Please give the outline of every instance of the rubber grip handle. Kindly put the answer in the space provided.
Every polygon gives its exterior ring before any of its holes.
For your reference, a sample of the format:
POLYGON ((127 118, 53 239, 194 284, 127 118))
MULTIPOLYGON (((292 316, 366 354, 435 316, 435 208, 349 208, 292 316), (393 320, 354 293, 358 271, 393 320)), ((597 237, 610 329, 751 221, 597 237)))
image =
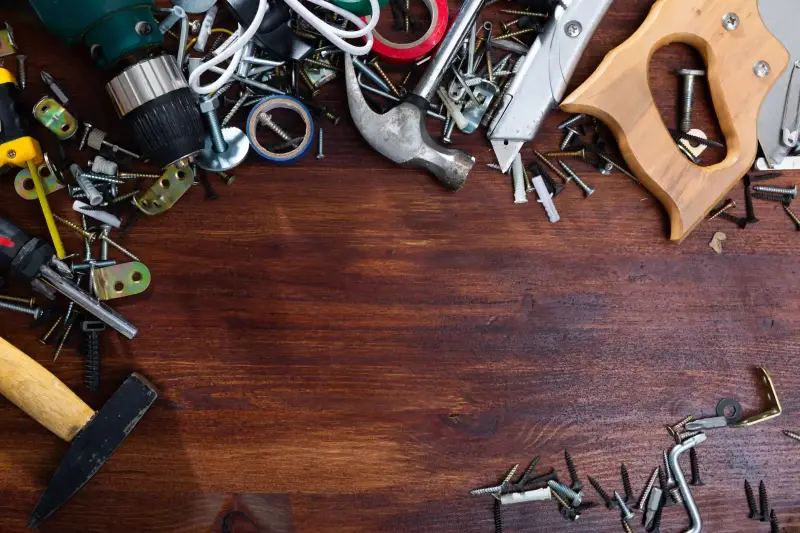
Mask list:
MULTIPOLYGON (((9 80, 0 84, 0 146, 20 138, 28 136, 29 126, 28 114, 24 113, 19 102, 19 90, 15 84, 9 80)), ((7 79, 11 76, 6 69, 6 73, 0 72, 0 80, 7 79)))
POLYGON ((69 443, 92 418, 95 412, 62 382, 42 366, 5 340, 0 337, 0 393, 10 401, 50 431, 69 443))
POLYGON ((13 260, 15 259, 24 245, 28 243, 31 239, 23 230, 6 219, 0 218, 0 276, 5 276, 10 272, 13 260))
POLYGON ((758 0, 657 0, 644 23, 630 39, 609 53, 591 78, 565 100, 561 106, 566 112, 591 114, 605 122, 617 138, 622 155, 635 175, 666 207, 671 219, 671 239, 681 241, 694 229, 751 167, 757 153, 757 119, 762 102, 789 62, 789 53, 765 26, 759 14, 758 0), (714 105, 727 146, 727 158, 720 163, 706 167, 695 166, 682 155, 664 124, 649 87, 649 69, 652 56, 659 48, 675 42, 687 43, 699 50, 708 67, 708 80, 714 105), (735 29, 726 29, 725 22, 732 13, 738 20, 735 29), (769 72, 763 77, 756 74, 761 61, 769 64, 769 72))

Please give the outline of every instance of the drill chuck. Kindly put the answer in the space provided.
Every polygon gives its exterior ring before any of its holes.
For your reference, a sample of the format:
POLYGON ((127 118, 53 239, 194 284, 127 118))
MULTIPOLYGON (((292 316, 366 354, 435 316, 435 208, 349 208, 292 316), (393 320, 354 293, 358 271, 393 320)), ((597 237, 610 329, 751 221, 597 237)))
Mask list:
POLYGON ((165 54, 140 61, 124 70, 107 84, 106 88, 125 127, 132 132, 143 155, 158 165, 164 167, 194 155, 203 149, 205 137, 205 131, 195 99, 173 56, 165 54))

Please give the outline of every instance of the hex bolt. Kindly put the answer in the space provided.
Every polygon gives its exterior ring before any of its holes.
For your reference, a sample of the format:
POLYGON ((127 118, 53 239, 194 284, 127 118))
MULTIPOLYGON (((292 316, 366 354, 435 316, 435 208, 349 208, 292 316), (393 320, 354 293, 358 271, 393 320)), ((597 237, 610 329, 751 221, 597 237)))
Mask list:
POLYGON ((12 303, 28 305, 29 308, 33 308, 36 303, 35 297, 28 298, 24 298, 16 297, 5 295, 0 295, 0 300, 12 303))
POLYGON ((48 345, 54 333, 64 318, 63 315, 58 317, 48 330, 43 334, 39 341, 42 345, 48 345))
POLYGON ((217 153, 222 153, 228 150, 228 144, 225 142, 217 113, 213 106, 207 106, 211 108, 203 111, 210 133, 213 150, 217 153))
POLYGON ((35 320, 39 319, 43 316, 44 312, 42 308, 31 308, 3 301, 0 301, 0 309, 8 310, 26 314, 33 316, 35 320))
POLYGON ((318 133, 318 152, 316 156, 317 159, 324 159, 325 155, 323 149, 324 136, 322 127, 320 127, 318 133))
POLYGON ((658 475, 660 468, 656 467, 653 471, 648 481, 635 506, 634 510, 644 512, 649 496, 655 483, 658 478, 658 475))
POLYGON ((796 184, 792 189, 775 187, 767 186, 753 186, 753 190, 757 192, 779 195, 784 195, 789 197, 793 200, 797 198, 798 194, 798 187, 796 184))
POLYGON ((685 69, 677 70, 677 75, 683 77, 683 98, 681 102, 681 112, 680 131, 687 134, 692 128, 692 118, 694 107, 693 98, 694 100, 694 93, 695 79, 698 77, 704 77, 706 74, 704 70, 685 69))
POLYGON ((584 193, 585 197, 589 197, 595 192, 595 188, 588 185, 566 164, 562 161, 559 160, 558 163, 562 167, 564 171, 578 186, 584 193))
POLYGON ((764 522, 768 521, 769 509, 769 505, 768 498, 765 485, 763 480, 761 480, 759 486, 759 493, 760 515, 760 521, 764 522))
POLYGON ((755 498, 754 492, 748 480, 745 480, 744 484, 744 488, 749 512, 748 518, 753 520, 757 519, 759 515, 755 498))
POLYGON ((376 57, 369 61, 368 65, 372 67, 378 75, 388 87, 392 94, 399 98, 401 97, 401 94, 395 85, 394 85, 380 65, 377 57, 376 57))
POLYGON ((567 449, 565 449, 564 454, 565 462, 567 466, 570 476, 571 480, 571 488, 576 491, 580 491, 583 487, 582 483, 580 481, 575 464, 571 455, 567 449))
POLYGON ((633 519, 634 515, 626 505, 621 495, 615 490, 613 494, 618 505, 619 505, 622 517, 625 521, 629 521, 633 519))
POLYGON ((553 491, 557 492, 566 499, 571 501, 573 506, 578 507, 582 502, 583 496, 581 492, 577 492, 564 485, 553 480, 548 481, 548 485, 553 491))
POLYGON ((19 54, 16 57, 18 68, 18 72, 20 88, 24 90, 27 86, 26 58, 26 55, 19 54))

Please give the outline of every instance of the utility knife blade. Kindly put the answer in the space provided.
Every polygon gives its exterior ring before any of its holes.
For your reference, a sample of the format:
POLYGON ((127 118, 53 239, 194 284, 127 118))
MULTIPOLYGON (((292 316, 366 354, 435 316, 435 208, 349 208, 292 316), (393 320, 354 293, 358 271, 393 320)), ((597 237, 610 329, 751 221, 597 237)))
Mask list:
POLYGON ((561 0, 554 13, 549 19, 544 30, 537 38, 522 62, 515 77, 506 93, 496 116, 489 129, 489 137, 502 172, 507 172, 524 142, 532 140, 538 132, 547 114, 558 105, 563 97, 570 79, 590 40, 613 0, 561 0))
POLYGON ((780 164, 794 148, 783 142, 784 118, 791 124, 795 124, 800 104, 800 69, 795 66, 800 60, 800 33, 797 28, 797 22, 800 18, 800 3, 796 0, 759 0, 758 5, 760 15, 766 27, 780 41, 790 54, 790 64, 777 81, 765 99, 759 112, 758 125, 758 139, 769 167, 780 164))

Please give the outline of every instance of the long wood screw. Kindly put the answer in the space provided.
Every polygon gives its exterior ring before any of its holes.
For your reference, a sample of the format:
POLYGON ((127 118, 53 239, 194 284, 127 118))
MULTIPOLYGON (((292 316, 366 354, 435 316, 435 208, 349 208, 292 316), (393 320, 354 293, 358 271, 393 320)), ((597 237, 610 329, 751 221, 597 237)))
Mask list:
POLYGON ((372 67, 385 83, 389 86, 390 90, 396 97, 400 98, 401 94, 397 88, 389 78, 378 62, 378 58, 376 57, 367 63, 372 67))

